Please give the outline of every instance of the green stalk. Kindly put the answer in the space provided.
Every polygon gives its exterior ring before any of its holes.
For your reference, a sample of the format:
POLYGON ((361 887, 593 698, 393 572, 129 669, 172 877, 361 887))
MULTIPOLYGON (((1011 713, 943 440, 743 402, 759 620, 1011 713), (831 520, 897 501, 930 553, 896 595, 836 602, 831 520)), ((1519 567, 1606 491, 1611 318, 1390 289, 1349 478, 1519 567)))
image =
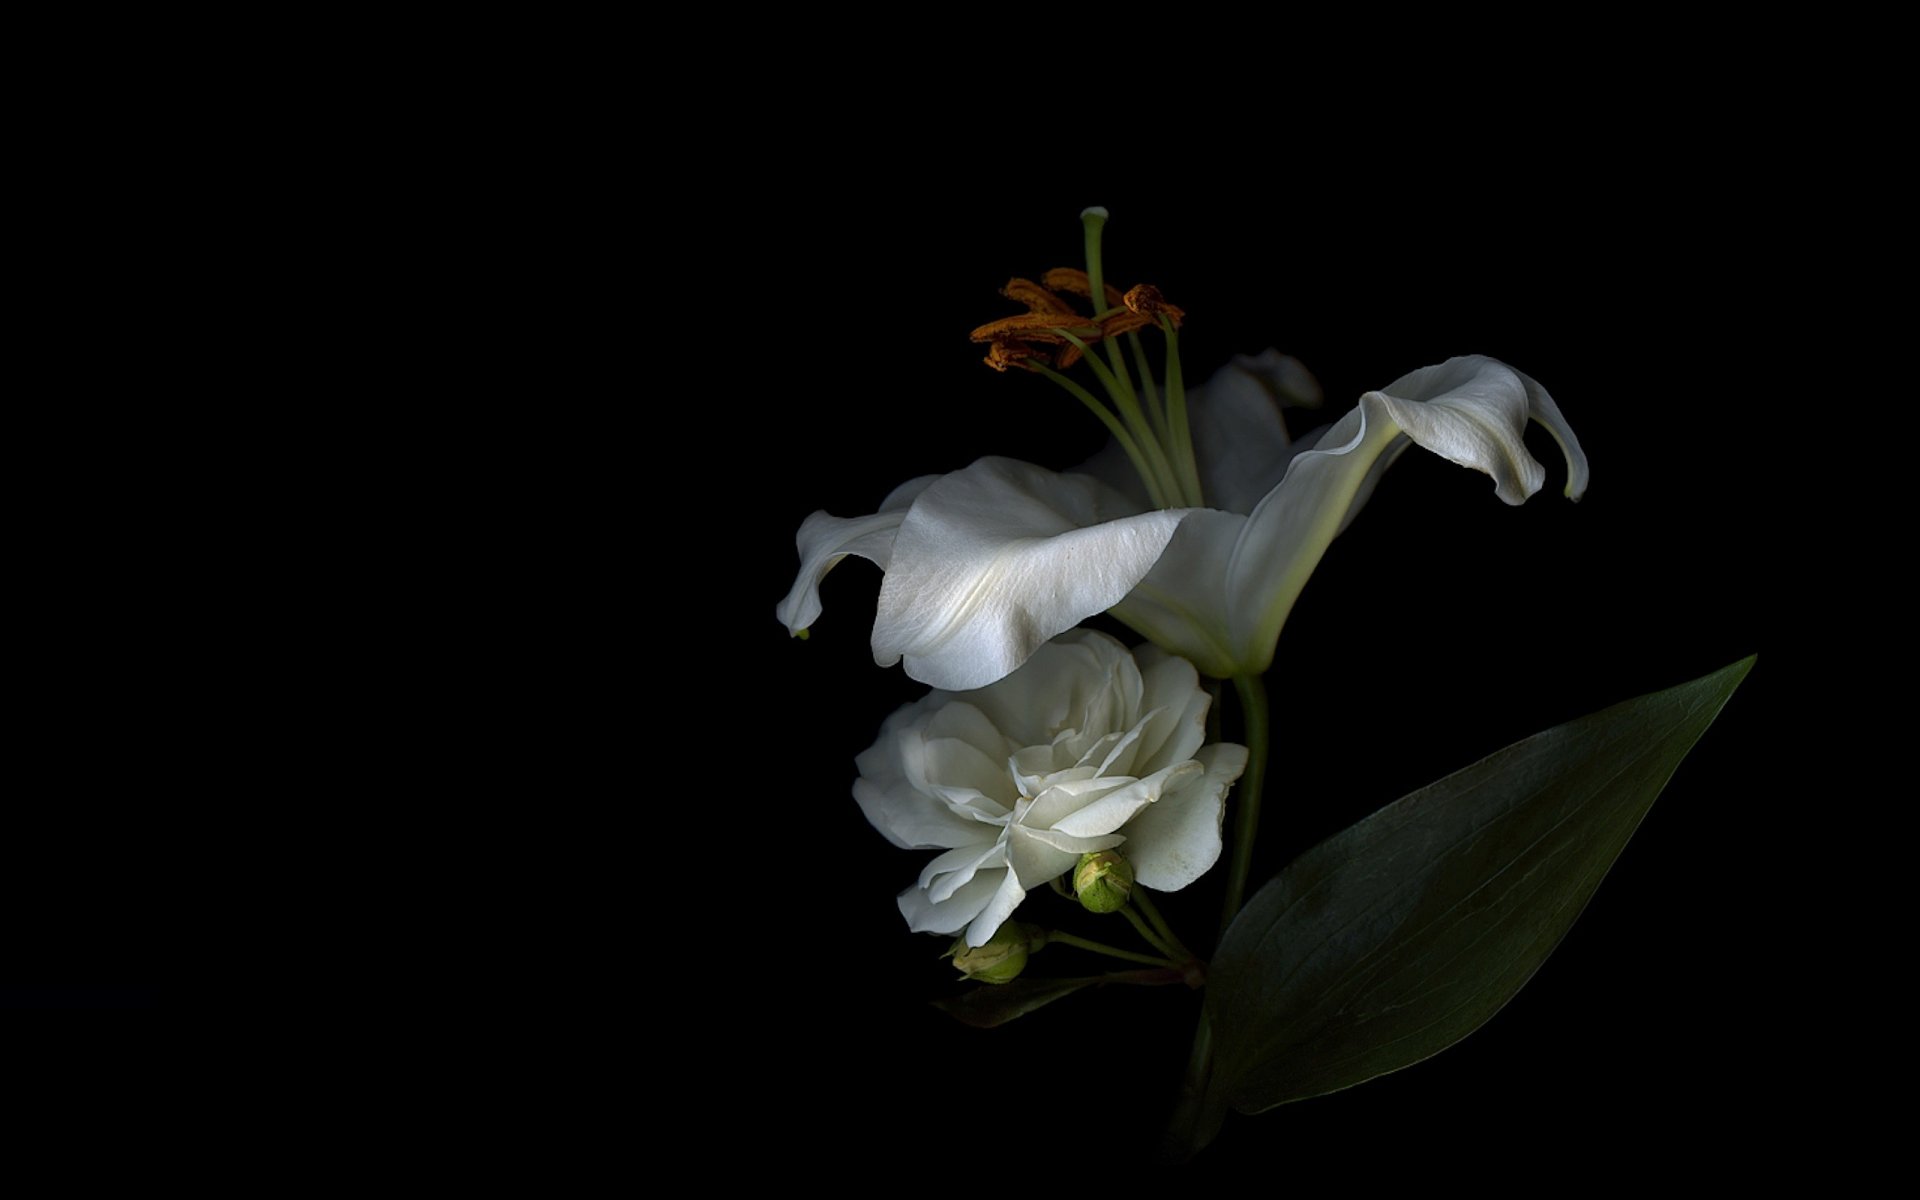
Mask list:
POLYGON ((1169 961, 1178 962, 1183 956, 1179 954, 1150 928, 1142 916, 1130 907, 1126 907, 1119 910, 1129 921, 1144 940, 1167 957, 1169 961))
POLYGON ((1242 705, 1249 756, 1247 768, 1238 787, 1233 853, 1220 929, 1223 936, 1242 906, 1251 865, 1254 839, 1257 833, 1270 740, 1270 716, 1264 676, 1236 675, 1233 680, 1242 705))
POLYGON ((1211 1029, 1209 1016, 1203 1007, 1200 1015, 1190 1055, 1174 1112, 1170 1120, 1161 1150, 1162 1163, 1168 1165, 1186 1162, 1197 1150, 1203 1134, 1200 1124, 1202 1118, 1201 1103, 1210 1077, 1211 1061, 1211 1029))
POLYGON ((1176 959, 1191 959, 1198 961, 1197 957, 1184 945, 1151 899, 1147 889, 1136 887, 1132 894, 1132 906, 1140 910, 1171 949, 1176 959))
POLYGON ((1137 953, 1090 940, 1066 932, 1048 931, 1045 936, 1048 944, 1056 943, 1070 945, 1094 952, 1129 961, 1162 967, 1178 969, 1178 965, 1170 960, 1137 953))

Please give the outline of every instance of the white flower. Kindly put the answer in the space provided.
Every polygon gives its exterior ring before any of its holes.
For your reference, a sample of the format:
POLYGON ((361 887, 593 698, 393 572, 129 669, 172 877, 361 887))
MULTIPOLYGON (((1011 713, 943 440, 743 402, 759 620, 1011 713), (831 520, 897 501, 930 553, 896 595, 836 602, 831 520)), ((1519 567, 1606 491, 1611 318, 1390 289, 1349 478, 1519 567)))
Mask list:
POLYGON ((1220 826, 1226 792, 1246 767, 1247 749, 1236 744, 1203 745, 1209 700, 1192 665, 1149 646, 1134 654, 1105 633, 1077 629, 1041 646, 1020 669, 987 687, 957 694, 936 691, 892 714, 874 745, 859 756, 854 796, 875 828, 901 848, 942 849, 898 902, 913 930, 964 934, 969 945, 985 944, 1033 888, 1072 869, 1082 853, 1123 845, 1138 884, 1164 892, 1182 889, 1210 868, 1221 853, 1220 826))
POLYGON ((1367 498, 1379 476, 1410 443, 1492 476, 1500 499, 1518 505, 1541 487, 1546 471, 1523 446, 1527 422, 1536 419, 1556 438, 1568 462, 1567 496, 1578 499, 1588 483, 1585 456, 1549 394, 1533 379, 1488 357, 1462 357, 1410 373, 1381 390, 1365 393, 1354 410, 1320 434, 1310 450, 1291 443, 1260 375, 1286 360, 1242 359, 1193 394, 1191 409, 1196 453, 1208 501, 1221 507, 1155 510, 1095 475, 1061 474, 1005 458, 985 458, 956 473, 919 478, 895 491, 872 517, 847 520, 816 512, 800 531, 801 573, 777 615, 796 633, 819 616, 819 578, 848 552, 870 558, 886 570, 871 643, 881 666, 903 661, 911 677, 945 688, 979 687, 1008 674, 1049 638, 1105 609, 1213 676, 1251 675, 1265 671, 1290 608, 1327 547, 1367 498))

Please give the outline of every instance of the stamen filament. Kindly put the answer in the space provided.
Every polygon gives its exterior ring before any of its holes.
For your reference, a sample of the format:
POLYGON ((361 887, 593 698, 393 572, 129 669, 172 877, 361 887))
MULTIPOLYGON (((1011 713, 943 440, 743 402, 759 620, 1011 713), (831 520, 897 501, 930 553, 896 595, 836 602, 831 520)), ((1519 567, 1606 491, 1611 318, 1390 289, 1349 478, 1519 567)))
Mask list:
POLYGON ((1150 499, 1157 508, 1172 507, 1155 474, 1140 447, 1119 419, 1089 392, 1078 384, 1036 360, 1028 360, 1021 365, 1054 381, 1076 397, 1103 423, 1126 454, 1148 489, 1150 499))
POLYGON ((1158 319, 1167 340, 1167 408, 1172 437, 1172 457, 1179 470, 1180 492, 1189 505, 1199 507, 1205 504, 1203 489, 1198 475, 1186 402, 1186 397, 1175 328, 1170 319, 1163 315, 1158 319))
MULTIPOLYGON (((1102 378, 1123 417, 1153 453, 1158 464, 1166 467, 1164 481, 1168 494, 1182 495, 1178 476, 1166 461, 1161 445, 1168 433, 1166 419, 1159 418, 1157 402, 1151 406, 1157 419, 1151 425, 1144 415, 1128 374, 1123 353, 1113 338, 1107 338, 1105 347, 1113 379, 1102 378)), ((1094 206, 1082 211, 1084 241, 1091 305, 1098 310, 1106 295, 1101 252, 1102 233, 1109 214, 1105 208, 1094 206)), ((1098 372, 1100 368, 1092 352, 1082 347, 1088 361, 1098 372)), ((1141 355, 1141 371, 1151 388, 1151 377, 1141 355)))
POLYGON ((1126 336, 1132 352, 1136 368, 1141 377, 1141 385, 1145 402, 1143 406, 1153 424, 1156 434, 1163 444, 1172 445, 1166 413, 1160 399, 1154 377, 1149 364, 1143 344, 1137 333, 1129 332, 1126 336))
POLYGON ((1082 350, 1087 362, 1108 392, 1127 427, 1135 435, 1155 474, 1149 482, 1150 490, 1156 483, 1160 494, 1178 500, 1184 495, 1180 480, 1160 443, 1147 423, 1129 387, 1124 389, 1106 367, 1101 364, 1087 345, 1072 334, 1063 331, 1057 331, 1082 350))

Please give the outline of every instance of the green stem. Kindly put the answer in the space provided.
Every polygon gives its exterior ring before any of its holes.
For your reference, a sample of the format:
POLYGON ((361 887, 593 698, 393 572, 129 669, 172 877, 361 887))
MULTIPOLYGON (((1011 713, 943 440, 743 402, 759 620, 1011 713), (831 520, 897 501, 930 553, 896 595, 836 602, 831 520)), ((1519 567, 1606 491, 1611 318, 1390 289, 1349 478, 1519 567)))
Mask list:
POLYGON ((1143 939, 1166 956, 1169 961, 1177 962, 1187 956, 1177 952, 1150 927, 1142 917, 1130 906, 1118 910, 1126 917, 1143 939))
POLYGON ((1242 906, 1251 865, 1253 846, 1257 832, 1270 740, 1270 716, 1264 676, 1236 675, 1233 680, 1241 702, 1245 725, 1245 736, 1249 752, 1248 764, 1237 791, 1237 807, 1233 845, 1233 853, 1220 929, 1223 936, 1242 906))
POLYGON ((1162 1159, 1169 1164, 1183 1163, 1199 1150, 1205 1131, 1201 1129, 1202 1113, 1201 1105, 1210 1076, 1211 1062, 1211 1028, 1208 1014, 1203 1007, 1200 1015, 1190 1055, 1174 1112, 1170 1121, 1162 1149, 1162 1159))
POLYGON ((1048 944, 1058 943, 1070 945, 1094 952, 1129 961, 1160 967, 1178 969, 1178 964, 1166 959, 1137 953, 1090 940, 1068 933, 1048 930, 1045 937, 1048 944))
POLYGON ((1080 400, 1107 428, 1121 446, 1146 485, 1153 503, 1159 508, 1172 507, 1154 472, 1137 443, 1116 417, 1089 392, 1078 384, 1043 364, 1029 360, 1025 365, 1030 369, 1052 380, 1080 400))
POLYGON ((1170 946, 1176 959, 1192 959, 1197 961, 1197 957, 1180 940, 1152 900, 1145 888, 1136 887, 1132 894, 1132 906, 1140 910, 1166 943, 1170 946))

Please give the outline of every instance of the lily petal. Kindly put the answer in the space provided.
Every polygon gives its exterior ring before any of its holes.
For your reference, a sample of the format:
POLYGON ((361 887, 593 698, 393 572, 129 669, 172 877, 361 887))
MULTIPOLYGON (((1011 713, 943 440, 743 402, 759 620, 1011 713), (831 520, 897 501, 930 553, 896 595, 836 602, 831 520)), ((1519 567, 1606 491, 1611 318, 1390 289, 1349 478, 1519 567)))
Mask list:
POLYGON ((1225 584, 1235 547, 1249 521, 1244 515, 1213 510, 1195 510, 1188 515, 1152 570, 1121 603, 1112 608, 1113 615, 1161 647, 1192 662, 1201 672, 1221 679, 1236 673, 1238 660, 1225 584))
POLYGON ((1270 348, 1258 356, 1239 355, 1189 395, 1189 420, 1207 506, 1234 513, 1247 513, 1282 479, 1293 452, 1280 409, 1289 404, 1319 406, 1320 385, 1299 361, 1270 348))
POLYGON ((902 661, 911 677, 949 691, 984 687, 1014 670, 1047 640, 1121 601, 1152 568, 1189 509, 1137 513, 1125 498, 1089 476, 1060 475, 1010 458, 986 458, 930 484, 913 503, 895 534, 873 634, 874 660, 883 667, 902 661))
POLYGON ((927 475, 906 482, 889 494, 874 515, 856 518, 837 518, 819 510, 805 519, 795 539, 802 565, 792 589, 776 608, 776 616, 795 636, 810 627, 823 611, 817 590, 825 574, 849 553, 869 559, 885 570, 889 566, 895 534, 914 500, 941 476, 927 475))
POLYGON ((1525 449, 1523 438, 1528 419, 1540 419, 1560 443, 1570 468, 1568 494, 1577 497, 1586 487, 1587 466, 1576 439, 1543 387, 1503 364, 1483 356, 1467 356, 1409 373, 1384 390, 1366 393, 1357 408, 1328 430, 1315 449, 1295 456, 1283 481, 1254 509, 1232 552, 1226 582, 1237 671, 1258 672, 1270 665, 1278 634, 1309 575, 1377 478, 1376 461, 1391 453, 1402 436, 1460 465, 1486 472, 1495 480, 1497 494, 1511 505, 1521 503, 1541 487, 1546 471, 1525 449))
MULTIPOLYGON (((1411 372, 1378 392, 1367 393, 1362 402, 1372 399, 1415 443, 1459 465, 1487 472, 1495 481, 1497 495, 1508 504, 1518 505, 1540 489, 1546 472, 1524 447, 1523 439, 1534 395, 1545 397, 1545 390, 1504 364, 1483 356, 1464 356, 1411 372)), ((1555 434, 1564 448, 1571 434, 1554 405, 1551 415, 1561 428, 1555 434)), ((1580 487, 1584 488, 1585 461, 1579 458, 1580 487)))

